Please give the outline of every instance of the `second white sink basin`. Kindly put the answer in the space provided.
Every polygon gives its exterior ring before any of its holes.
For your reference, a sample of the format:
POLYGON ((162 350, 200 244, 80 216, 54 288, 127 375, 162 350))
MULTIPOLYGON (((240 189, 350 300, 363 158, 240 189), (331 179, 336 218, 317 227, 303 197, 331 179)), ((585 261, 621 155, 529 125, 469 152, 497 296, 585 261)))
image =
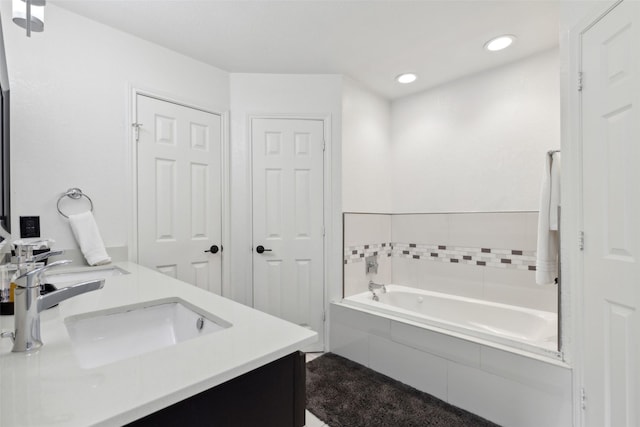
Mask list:
POLYGON ((167 299, 152 301, 141 304, 68 317, 64 321, 80 364, 84 368, 93 368, 177 344, 181 342, 220 331, 231 326, 230 323, 202 311, 179 298, 167 299))
POLYGON ((44 283, 49 283, 57 286, 61 285, 65 285, 68 283, 76 283, 84 281, 101 279, 116 276, 124 275, 130 273, 116 266, 105 267, 89 269, 83 269, 75 271, 70 271, 58 273, 53 269, 45 273, 44 283))

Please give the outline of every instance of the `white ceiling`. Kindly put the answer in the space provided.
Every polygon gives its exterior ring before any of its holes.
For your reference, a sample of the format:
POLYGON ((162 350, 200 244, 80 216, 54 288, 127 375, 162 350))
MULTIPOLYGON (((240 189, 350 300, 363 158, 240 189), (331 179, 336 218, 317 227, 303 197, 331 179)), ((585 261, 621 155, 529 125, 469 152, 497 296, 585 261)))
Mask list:
POLYGON ((263 73, 338 73, 348 75, 383 96, 392 99, 414 93, 460 77, 510 62, 558 45, 558 1, 477 1, 401 1, 397 0, 375 1, 362 0, 348 1, 299 1, 142 0, 53 0, 53 4, 179 52, 230 72, 263 73), (517 42, 507 50, 493 53, 483 50, 483 44, 491 37, 505 33, 517 35, 517 42), (406 70, 418 73, 419 79, 411 85, 399 85, 393 78, 406 70))

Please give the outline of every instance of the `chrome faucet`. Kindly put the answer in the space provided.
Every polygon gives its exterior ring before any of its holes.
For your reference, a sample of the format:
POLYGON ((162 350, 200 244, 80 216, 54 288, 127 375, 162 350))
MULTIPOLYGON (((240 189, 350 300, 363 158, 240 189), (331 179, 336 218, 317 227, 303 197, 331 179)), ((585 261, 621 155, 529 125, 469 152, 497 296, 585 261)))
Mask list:
POLYGON ((37 255, 33 255, 31 259, 32 262, 39 262, 49 258, 50 257, 61 255, 63 254, 63 253, 62 249, 58 251, 50 251, 42 253, 37 255))
POLYGON ((370 279, 368 286, 369 291, 371 291, 373 295, 373 300, 375 301, 379 301, 379 298, 375 291, 375 290, 379 289, 382 293, 386 293, 386 288, 384 284, 379 284, 375 283, 371 280, 370 279))
POLYGON ((15 282, 16 286, 14 293, 15 327, 15 332, 5 332, 0 336, 13 338, 13 352, 22 352, 31 351, 39 348, 43 345, 40 330, 40 312, 54 306, 62 301, 81 294, 103 288, 105 279, 82 282, 54 291, 45 295, 40 295, 40 285, 42 273, 51 268, 70 263, 70 260, 61 260, 27 272, 18 277, 15 282))

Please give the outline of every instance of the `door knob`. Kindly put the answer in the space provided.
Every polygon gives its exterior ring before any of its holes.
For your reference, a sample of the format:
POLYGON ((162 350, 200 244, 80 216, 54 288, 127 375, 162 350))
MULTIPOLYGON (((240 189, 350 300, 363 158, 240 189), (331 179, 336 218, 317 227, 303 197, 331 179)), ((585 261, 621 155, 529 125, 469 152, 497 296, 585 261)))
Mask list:
POLYGON ((209 252, 213 254, 217 253, 219 250, 218 246, 217 245, 213 245, 208 249, 210 250, 206 250, 203 252, 209 252))
POLYGON ((263 247, 265 246, 259 245, 256 248, 256 252, 260 254, 267 251, 272 251, 272 249, 267 249, 263 247))

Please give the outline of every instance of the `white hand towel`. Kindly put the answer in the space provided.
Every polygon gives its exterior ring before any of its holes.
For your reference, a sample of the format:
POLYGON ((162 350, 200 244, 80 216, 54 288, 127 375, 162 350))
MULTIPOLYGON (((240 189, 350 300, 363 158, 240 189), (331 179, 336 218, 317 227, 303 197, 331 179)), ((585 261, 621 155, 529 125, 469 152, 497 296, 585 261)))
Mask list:
POLYGON ((76 240, 79 245, 82 252, 89 265, 93 266, 109 264, 111 260, 106 251, 98 228, 94 218, 91 212, 86 212, 69 216, 70 225, 76 240))
POLYGON ((561 158, 560 153, 557 152, 549 157, 551 161, 550 182, 549 214, 549 230, 559 230, 558 215, 558 208, 561 204, 561 200, 560 196, 561 192, 561 158))
POLYGON ((558 252, 559 246, 558 225, 558 207, 560 204, 560 157, 559 153, 554 153, 553 155, 545 154, 545 167, 543 180, 540 195, 540 207, 538 221, 537 252, 536 267, 536 283, 540 285, 553 283, 557 276, 558 252))

